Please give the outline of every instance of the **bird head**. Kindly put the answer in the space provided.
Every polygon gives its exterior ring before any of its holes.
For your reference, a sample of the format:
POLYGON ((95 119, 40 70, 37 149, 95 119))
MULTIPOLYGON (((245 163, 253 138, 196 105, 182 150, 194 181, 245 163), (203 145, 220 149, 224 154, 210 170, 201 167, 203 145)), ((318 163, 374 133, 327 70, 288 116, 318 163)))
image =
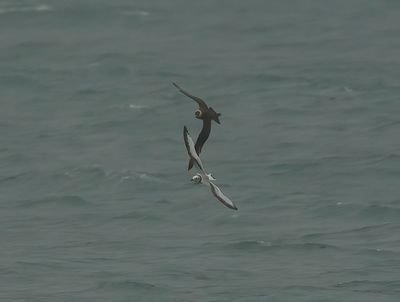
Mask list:
POLYGON ((199 109, 195 111, 195 116, 196 118, 201 119, 203 116, 203 112, 199 109))
POLYGON ((203 178, 199 175, 198 174, 194 175, 191 179, 192 182, 197 184, 200 183, 201 183, 202 179, 203 178))

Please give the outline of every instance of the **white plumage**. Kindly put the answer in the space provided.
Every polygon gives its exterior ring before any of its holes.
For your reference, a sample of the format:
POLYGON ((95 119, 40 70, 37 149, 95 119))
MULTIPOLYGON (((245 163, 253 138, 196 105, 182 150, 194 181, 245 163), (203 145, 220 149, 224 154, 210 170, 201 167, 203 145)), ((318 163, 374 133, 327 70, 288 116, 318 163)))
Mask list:
POLYGON ((209 186, 212 193, 218 200, 226 206, 232 209, 237 210, 237 208, 233 202, 225 195, 222 192, 219 187, 214 184, 211 180, 215 180, 211 174, 207 174, 205 170, 202 162, 200 158, 195 150, 195 146, 193 141, 189 134, 186 126, 185 125, 183 131, 185 144, 189 157, 193 160, 199 171, 196 175, 192 177, 192 181, 196 183, 203 183, 209 186))

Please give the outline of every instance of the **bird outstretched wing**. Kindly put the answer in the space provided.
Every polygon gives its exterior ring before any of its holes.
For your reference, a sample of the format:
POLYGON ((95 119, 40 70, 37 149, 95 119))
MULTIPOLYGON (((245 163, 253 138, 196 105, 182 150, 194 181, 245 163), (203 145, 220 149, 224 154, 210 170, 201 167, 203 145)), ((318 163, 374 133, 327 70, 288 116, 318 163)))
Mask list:
POLYGON ((178 85, 175 83, 172 84, 182 93, 188 97, 192 99, 198 103, 199 107, 203 112, 207 112, 208 108, 208 105, 200 98, 193 95, 189 93, 183 89, 178 85))

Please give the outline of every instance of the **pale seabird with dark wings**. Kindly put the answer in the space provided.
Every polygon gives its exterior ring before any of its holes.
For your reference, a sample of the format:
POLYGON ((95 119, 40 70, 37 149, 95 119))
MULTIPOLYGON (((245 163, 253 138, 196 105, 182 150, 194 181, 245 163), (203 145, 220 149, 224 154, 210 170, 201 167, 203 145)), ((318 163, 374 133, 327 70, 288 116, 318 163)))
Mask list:
POLYGON ((200 158, 195 149, 195 145, 192 139, 189 134, 186 126, 184 126, 183 132, 185 145, 189 156, 197 167, 200 172, 195 176, 199 177, 191 180, 199 183, 208 184, 213 195, 223 204, 227 207, 234 210, 239 209, 235 205, 227 196, 223 194, 219 187, 210 180, 215 180, 211 175, 206 173, 204 166, 200 158))
MULTIPOLYGON (((220 124, 219 116, 222 114, 216 112, 213 108, 208 106, 202 99, 191 94, 184 90, 179 86, 175 83, 172 84, 182 93, 195 101, 200 106, 195 112, 195 117, 203 121, 203 126, 201 131, 196 141, 195 148, 197 154, 200 154, 203 146, 209 136, 211 129, 211 122, 214 121, 220 124)), ((194 163, 192 159, 189 160, 188 171, 192 168, 194 163)))

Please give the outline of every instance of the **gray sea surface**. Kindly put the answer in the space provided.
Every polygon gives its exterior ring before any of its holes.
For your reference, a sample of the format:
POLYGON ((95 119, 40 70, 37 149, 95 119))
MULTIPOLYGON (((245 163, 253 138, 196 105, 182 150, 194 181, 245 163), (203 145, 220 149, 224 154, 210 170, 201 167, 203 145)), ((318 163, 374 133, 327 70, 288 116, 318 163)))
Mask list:
POLYGON ((145 1, 113 0, 0 0, 0 301, 52 302, 57 301, 214 301, 254 301, 398 302, 400 295, 400 1, 341 0, 331 1, 247 0, 152 0, 145 1), (240 210, 232 211, 217 201, 206 187, 190 183, 193 171, 187 172, 188 157, 183 143, 182 129, 185 124, 195 139, 203 124, 193 117, 197 104, 174 89, 171 82, 176 82, 194 95, 201 97, 221 115, 221 125, 213 123, 210 137, 204 146, 201 157, 207 170, 213 174, 222 191, 235 202, 240 210))

